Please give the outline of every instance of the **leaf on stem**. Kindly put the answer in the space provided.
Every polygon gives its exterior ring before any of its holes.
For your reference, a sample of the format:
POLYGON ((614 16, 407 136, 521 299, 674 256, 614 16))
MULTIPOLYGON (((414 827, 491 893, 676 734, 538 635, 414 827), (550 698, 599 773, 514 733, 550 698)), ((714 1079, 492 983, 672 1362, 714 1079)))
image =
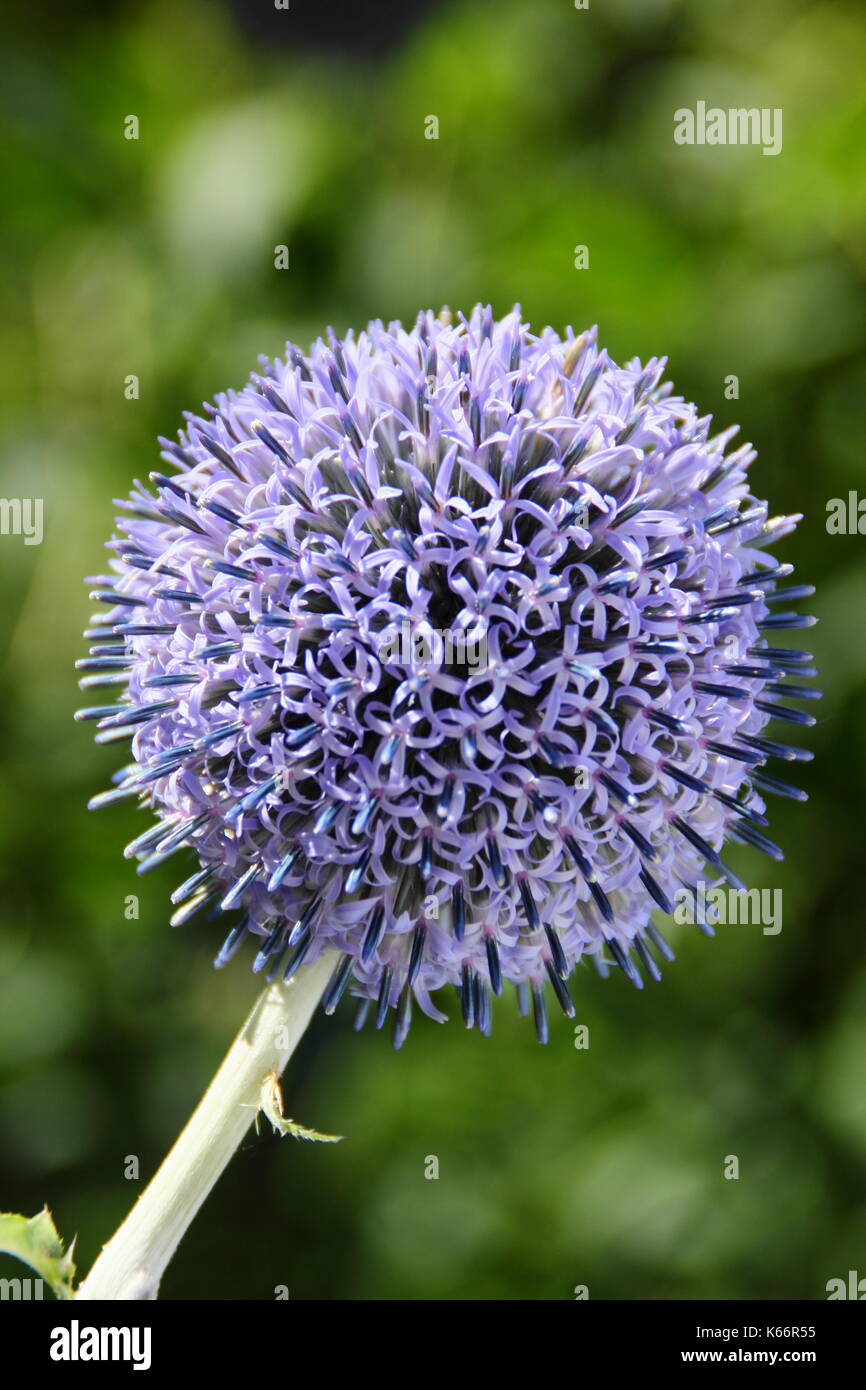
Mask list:
POLYGON ((74 1239, 66 1252, 49 1211, 46 1207, 31 1219, 15 1213, 0 1213, 0 1251, 21 1260, 46 1282, 57 1299, 66 1300, 72 1298, 76 1266, 73 1261, 74 1239))
POLYGON ((282 1135, 288 1134, 297 1139, 328 1143, 339 1142, 343 1136, 327 1135, 299 1124, 291 1119, 284 1116, 282 1091, 277 1073, 272 1071, 265 1078, 261 1086, 259 1109, 267 1118, 276 1132, 282 1135))

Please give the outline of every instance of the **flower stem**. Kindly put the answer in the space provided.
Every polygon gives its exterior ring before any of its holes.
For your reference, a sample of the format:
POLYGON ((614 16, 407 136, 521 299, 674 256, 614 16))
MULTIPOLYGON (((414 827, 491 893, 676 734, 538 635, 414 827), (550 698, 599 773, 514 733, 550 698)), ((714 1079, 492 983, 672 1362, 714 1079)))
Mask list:
POLYGON ((87 1300, 155 1300, 162 1275, 190 1224, 242 1140, 259 1109, 263 1084, 272 1072, 279 1076, 302 1036, 332 974, 337 953, 328 950, 299 972, 289 984, 272 983, 262 992, 187 1125, 138 1201, 100 1254, 75 1296, 87 1300))

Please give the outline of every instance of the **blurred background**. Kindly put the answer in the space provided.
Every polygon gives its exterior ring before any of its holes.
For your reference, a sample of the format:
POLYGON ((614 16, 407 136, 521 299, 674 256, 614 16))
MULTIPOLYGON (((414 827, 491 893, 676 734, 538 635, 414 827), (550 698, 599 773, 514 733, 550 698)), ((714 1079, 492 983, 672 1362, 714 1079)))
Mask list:
POLYGON ((270 1299, 281 1284, 297 1299, 570 1299, 585 1284, 592 1299, 824 1298, 827 1279, 866 1271, 866 958, 861 887, 863 774, 866 755, 866 539, 826 533, 827 500, 866 490, 863 409, 866 392, 866 22, 857 0, 595 0, 583 11, 567 0, 289 5, 152 0, 95 5, 69 0, 37 28, 26 4, 8 6, 3 98, 2 463, 0 495, 44 498, 44 543, 0 536, 0 914, 0 1207, 32 1213, 47 1201, 85 1270, 142 1187, 123 1175, 130 1154, 148 1179, 192 1108, 260 987, 242 964, 214 973, 219 924, 166 925, 177 865, 140 880, 120 849, 141 826, 134 809, 84 810, 120 760, 71 718, 80 703, 73 666, 90 609, 82 576, 100 571, 115 498, 158 463, 156 434, 174 435, 184 410, 245 379, 259 355, 376 317, 412 319, 419 307, 521 306, 534 327, 599 324, 601 341, 617 359, 667 352, 676 388, 759 447, 752 487, 776 509, 805 514, 779 553, 818 587, 814 641, 826 694, 802 779, 809 804, 774 803, 771 830, 788 852, 782 867, 742 849, 731 862, 754 885, 784 890, 782 934, 731 925, 710 942, 693 928, 669 926, 678 957, 661 984, 637 993, 621 978, 576 977, 577 1023, 588 1025, 590 1049, 576 1050, 572 1023, 558 1018, 545 1050, 507 999, 497 1008, 492 1039, 421 1018, 399 1054, 378 1034, 353 1035, 350 1009, 316 1022, 284 1079, 287 1114, 347 1138, 333 1149, 251 1135, 194 1225, 162 1284, 167 1299, 270 1299), (674 145, 673 111, 697 102, 784 109, 783 151, 674 145), (723 1179, 726 1155, 739 1157, 740 1180, 723 1179), (289 269, 274 268, 276 246, 289 247, 289 269), (439 1158, 439 1180, 424 1179, 427 1156, 439 1158), (140 897, 138 920, 124 917, 130 893, 140 897), (575 269, 577 245, 588 247, 589 268, 575 269), (140 138, 123 138, 131 114, 140 138))

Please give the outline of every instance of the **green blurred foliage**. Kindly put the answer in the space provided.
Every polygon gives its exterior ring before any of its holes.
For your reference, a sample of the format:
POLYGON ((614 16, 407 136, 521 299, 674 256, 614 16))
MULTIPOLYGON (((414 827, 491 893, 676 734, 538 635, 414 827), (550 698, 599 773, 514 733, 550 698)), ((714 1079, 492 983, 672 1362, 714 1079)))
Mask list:
POLYGON ((805 807, 774 805, 773 829, 789 855, 781 867, 743 850, 733 861, 751 883, 784 890, 784 931, 730 926, 711 943, 691 928, 672 928, 679 958, 662 983, 637 994, 621 979, 577 978, 578 1022, 589 1026, 590 1049, 575 1049, 572 1025, 559 1019, 545 1051, 507 1001, 497 1009, 492 1040, 420 1019, 399 1055, 378 1035, 353 1035, 346 1014, 315 1023, 285 1082, 287 1113, 348 1138, 334 1149, 250 1138, 196 1223, 163 1284, 167 1298, 270 1298, 281 1284, 296 1298, 568 1299, 584 1283, 593 1298, 822 1298, 827 1279, 866 1267, 866 973, 858 876, 866 721, 866 541, 825 532, 826 500, 866 486, 863 443, 866 178, 866 27, 859 4, 737 0, 592 0, 588 12, 559 0, 443 4, 378 61, 308 50, 292 39, 293 14, 259 4, 257 40, 222 5, 159 0, 94 9, 66 6, 38 31, 22 7, 5 62, 2 247, 2 495, 45 498, 45 543, 0 538, 2 672, 0 812, 0 1149, 3 1205, 30 1212, 47 1201, 85 1269, 139 1190, 122 1176, 127 1154, 149 1175, 193 1105, 258 988, 242 967, 214 974, 215 923, 168 931, 169 870, 139 880, 119 849, 143 824, 137 811, 85 812, 118 760, 70 720, 78 700, 73 670, 89 608, 80 576, 100 571, 115 497, 157 463, 156 435, 177 429, 182 410, 245 378, 258 355, 375 317, 411 319, 420 306, 521 305, 535 326, 599 323, 602 342, 619 358, 666 352, 677 388, 759 445, 755 490, 805 520, 782 550, 818 588, 815 642, 825 691, 805 807), (784 151, 674 145, 673 109, 696 102, 783 108, 784 151), (140 376, 140 400, 124 399, 126 374, 140 376), (290 247, 290 270, 274 269, 274 246, 290 247), (722 1177, 727 1154, 740 1157, 739 1181, 722 1177), (127 894, 140 894, 139 920, 124 918, 127 894), (139 116, 140 139, 122 138, 127 115, 139 116), (740 400, 725 400, 724 378, 739 376, 740 400), (590 269, 573 268, 578 244, 589 246, 590 269), (439 140, 423 138, 428 115, 439 117, 439 140), (423 1176, 429 1155, 439 1157, 438 1181, 423 1176))

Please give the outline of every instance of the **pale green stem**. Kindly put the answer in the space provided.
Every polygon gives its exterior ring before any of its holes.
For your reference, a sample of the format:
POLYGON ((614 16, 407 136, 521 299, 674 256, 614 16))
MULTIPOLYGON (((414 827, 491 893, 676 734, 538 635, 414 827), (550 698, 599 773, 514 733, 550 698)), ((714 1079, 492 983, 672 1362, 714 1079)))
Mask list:
POLYGON ((156 1299, 160 1280, 182 1237, 239 1145, 258 1112, 267 1078, 274 1072, 279 1077, 304 1032, 332 974, 339 954, 328 950, 286 984, 276 983, 266 986, 187 1125, 144 1192, 103 1250, 75 1295, 77 1299, 126 1300, 156 1299))

